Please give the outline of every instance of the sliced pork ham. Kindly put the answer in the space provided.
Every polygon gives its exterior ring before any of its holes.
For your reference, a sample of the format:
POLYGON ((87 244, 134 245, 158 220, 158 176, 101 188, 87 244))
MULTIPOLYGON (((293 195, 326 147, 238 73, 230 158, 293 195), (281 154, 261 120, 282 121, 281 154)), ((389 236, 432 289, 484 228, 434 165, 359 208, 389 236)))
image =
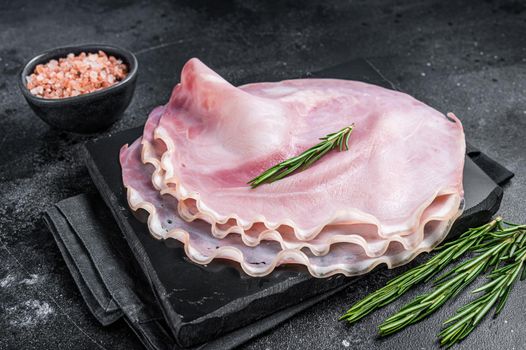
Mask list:
MULTIPOLYGON (((192 249, 199 251, 191 242, 193 224, 203 229, 203 222, 209 223, 206 233, 211 241, 234 247, 241 253, 226 257, 239 261, 247 273, 257 275, 270 272, 274 266, 289 262, 306 264, 313 275, 320 276, 340 272, 348 274, 364 273, 380 262, 393 266, 404 263, 420 252, 429 250, 444 238, 452 221, 462 212, 462 174, 465 144, 461 123, 453 114, 446 116, 405 94, 358 82, 326 79, 313 79, 251 84, 236 88, 194 58, 183 67, 181 83, 176 86, 168 104, 154 109, 146 123, 143 138, 121 154, 124 182, 128 189, 130 204, 134 209, 147 202, 150 214, 150 229, 157 238, 176 237, 192 249), (320 137, 352 123, 356 124, 346 152, 332 152, 304 171, 276 182, 251 189, 246 182, 274 164, 300 153, 314 144, 320 137), (271 244, 274 250, 260 259, 266 267, 261 271, 245 264, 254 256, 253 250, 271 244), (138 186, 131 180, 142 166, 141 176, 148 174, 151 187, 138 186), (152 226, 151 221, 180 223, 179 228, 152 226), (140 161, 133 172, 129 171, 130 160, 136 152, 140 161), (355 267, 340 267, 352 260, 355 267), (149 200, 139 201, 148 191, 149 200), (163 204, 170 196, 172 205, 163 204)), ((203 263, 203 259, 189 255, 194 261, 203 263)), ((217 256, 204 254, 208 259, 217 256)))
MULTIPOLYGON (((366 222, 377 225, 380 236, 387 237, 412 233, 418 228, 420 215, 437 196, 452 194, 462 196, 461 180, 464 157, 464 138, 461 124, 452 114, 449 118, 405 94, 358 82, 314 79, 255 84, 235 88, 194 58, 183 68, 181 83, 176 87, 154 133, 156 138, 164 142, 168 150, 163 154, 162 165, 166 172, 165 181, 169 186, 166 192, 196 208, 199 218, 223 224, 232 219, 245 231, 257 223, 262 223, 270 230, 283 225, 291 227, 299 240, 312 240, 326 225, 354 222, 366 222), (352 123, 356 125, 351 140, 349 152, 334 152, 302 173, 252 190, 246 182, 269 167, 310 147, 319 137, 352 123)), ((195 219, 196 215, 188 215, 187 220, 195 219)))
POLYGON ((158 239, 176 239, 184 244, 185 253, 193 261, 199 264, 208 264, 214 259, 226 259, 236 261, 247 274, 253 276, 263 276, 270 273, 278 266, 286 264, 297 264, 304 265, 314 277, 326 277, 339 273, 351 276, 367 273, 379 264, 385 264, 390 268, 404 264, 422 252, 428 251, 443 239, 444 233, 448 231, 456 216, 451 217, 451 220, 429 220, 424 229, 424 238, 415 249, 407 250, 399 243, 393 242, 381 256, 369 256, 366 251, 368 246, 363 243, 338 243, 331 247, 330 253, 322 256, 317 256, 311 252, 300 249, 283 249, 278 242, 264 240, 256 246, 252 247, 246 245, 239 234, 232 234, 220 239, 210 234, 210 225, 202 220, 187 222, 177 214, 178 201, 171 195, 161 195, 150 180, 156 167, 151 164, 145 165, 141 158, 141 140, 137 140, 130 147, 124 146, 119 157, 123 168, 123 181, 127 191, 128 203, 133 211, 145 210, 148 215, 147 221, 151 234, 158 239))
MULTIPOLYGON (((263 240, 273 240, 278 241, 283 249, 296 249, 309 248, 314 255, 326 255, 332 244, 347 242, 361 244, 369 256, 380 256, 386 251, 391 241, 398 241, 407 249, 414 249, 422 240, 425 225, 431 220, 446 220, 453 215, 458 212, 461 199, 458 195, 446 194, 437 197, 426 209, 417 231, 400 239, 396 237, 387 239, 382 238, 378 234, 376 225, 357 222, 350 223, 329 225, 323 228, 319 235, 310 241, 300 240, 296 237, 290 227, 282 226, 278 230, 266 228, 263 224, 254 224, 247 230, 243 230, 233 223, 220 224, 212 221, 211 232, 215 237, 223 238, 232 233, 241 233, 244 244, 251 246, 256 246, 263 240)), ((142 141, 142 162, 153 164, 155 169, 152 176, 152 180, 155 188, 165 193, 169 187, 165 184, 165 173, 162 168, 160 158, 166 150, 164 143, 154 138, 154 132, 164 111, 164 107, 158 107, 151 114, 145 126, 142 141)), ((187 221, 191 221, 202 218, 195 205, 184 205, 185 201, 181 201, 178 210, 187 221)))

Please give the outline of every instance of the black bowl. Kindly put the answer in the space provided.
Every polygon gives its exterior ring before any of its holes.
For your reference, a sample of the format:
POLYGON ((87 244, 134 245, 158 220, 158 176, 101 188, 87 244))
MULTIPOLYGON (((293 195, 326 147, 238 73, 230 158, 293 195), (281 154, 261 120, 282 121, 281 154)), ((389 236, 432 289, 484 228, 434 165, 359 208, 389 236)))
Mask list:
POLYGON ((138 65, 137 59, 133 53, 125 49, 112 46, 91 44, 86 45, 63 47, 53 49, 38 55, 26 63, 19 76, 19 86, 26 100, 35 113, 44 121, 53 127, 67 131, 79 133, 92 133, 106 129, 120 118, 132 99, 136 84, 138 65), (101 50, 123 61, 128 69, 128 74, 123 80, 107 88, 78 96, 59 99, 46 99, 35 96, 28 89, 26 85, 26 77, 32 73, 37 65, 46 63, 50 60, 65 57, 70 53, 75 54, 97 52, 101 50))

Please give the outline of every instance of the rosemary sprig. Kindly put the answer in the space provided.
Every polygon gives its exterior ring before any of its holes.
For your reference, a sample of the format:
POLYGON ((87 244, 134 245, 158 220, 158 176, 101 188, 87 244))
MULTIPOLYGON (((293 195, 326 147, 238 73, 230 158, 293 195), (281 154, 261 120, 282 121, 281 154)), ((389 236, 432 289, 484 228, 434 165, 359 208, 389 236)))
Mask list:
POLYGON ((384 321, 379 327, 379 332, 381 336, 386 336, 395 333, 408 326, 415 323, 428 316, 437 310, 447 301, 454 297, 489 267, 494 260, 500 261, 502 254, 507 248, 513 244, 513 239, 507 239, 494 245, 483 253, 459 265, 449 272, 437 279, 435 287, 433 291, 419 296, 409 303, 404 306, 396 313, 384 321))
POLYGON ((455 316, 445 322, 446 326, 439 335, 441 345, 449 347, 463 339, 471 333, 489 311, 495 306, 495 317, 501 311, 505 304, 513 285, 521 274, 521 279, 526 278, 526 225, 516 225, 507 223, 498 218, 487 224, 467 231, 457 239, 438 248, 441 251, 427 262, 390 281, 387 285, 357 303, 341 318, 354 322, 376 309, 393 301, 417 283, 427 281, 466 252, 478 254, 435 279, 433 290, 417 297, 381 324, 379 330, 381 336, 392 334, 428 316, 468 286, 476 277, 492 268, 493 270, 489 275, 490 282, 474 291, 474 293, 485 292, 483 295, 458 310, 455 316))
POLYGON ((337 132, 329 134, 321 138, 322 142, 319 143, 305 151, 299 155, 279 163, 268 169, 248 182, 251 187, 254 188, 266 183, 270 183, 281 179, 292 174, 297 171, 302 171, 309 167, 330 151, 337 148, 341 151, 347 151, 349 148, 349 139, 354 127, 354 123, 352 125, 345 127, 337 132))
POLYGON ((340 319, 353 324, 370 313, 396 300, 414 286, 422 282, 426 282, 440 272, 450 263, 456 260, 466 252, 471 250, 480 243, 483 237, 500 223, 501 218, 497 218, 489 223, 476 228, 470 229, 462 234, 459 238, 443 245, 439 248, 441 251, 425 263, 409 270, 388 282, 386 286, 370 294, 366 297, 352 306, 340 319))
POLYGON ((524 266, 526 259, 526 246, 514 252, 512 262, 496 269, 488 276, 490 282, 475 290, 471 293, 476 293, 485 292, 483 295, 458 309, 455 315, 443 323, 448 326, 440 332, 439 337, 441 346, 449 347, 460 341, 469 335, 495 305, 495 310, 494 317, 497 317, 503 308, 508 298, 510 292, 519 275, 521 280, 526 279, 526 270, 524 266))

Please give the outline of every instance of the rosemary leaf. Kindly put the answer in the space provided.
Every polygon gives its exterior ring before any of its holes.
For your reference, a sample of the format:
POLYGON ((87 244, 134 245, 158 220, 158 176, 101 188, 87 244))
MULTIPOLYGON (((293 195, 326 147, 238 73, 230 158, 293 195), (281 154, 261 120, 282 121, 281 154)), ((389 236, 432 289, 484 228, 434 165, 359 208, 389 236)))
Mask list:
POLYGON ((455 315, 444 322, 445 328, 438 334, 441 346, 450 347, 468 336, 493 308, 495 317, 500 313, 505 305, 514 284, 517 280, 526 278, 526 225, 517 225, 504 222, 500 217, 487 224, 467 231, 458 238, 435 249, 439 252, 426 262, 389 281, 384 287, 372 293, 352 306, 341 318, 351 323, 355 322, 377 309, 395 300, 416 284, 428 281, 439 273, 449 264, 469 252, 476 254, 434 280, 433 288, 430 292, 419 295, 393 315, 386 319, 379 327, 380 336, 393 334, 421 320, 436 311, 444 304, 463 290, 480 275, 491 269, 487 277, 490 281, 472 292, 484 294, 458 309, 455 315))
POLYGON ((524 265, 526 260, 526 247, 522 247, 513 254, 512 258, 512 262, 496 269, 489 275, 490 282, 472 292, 476 293, 485 292, 484 294, 466 305, 458 309, 456 315, 452 317, 444 322, 445 328, 440 332, 439 337, 441 346, 449 347, 460 341, 469 335, 495 305, 495 317, 501 312, 507 300, 511 290, 521 273, 525 271, 524 265))
MULTIPOLYGON (((499 220, 496 226, 498 232, 488 232, 478 244, 472 248, 480 254, 458 265, 450 271, 435 279, 433 291, 419 296, 403 307, 396 313, 384 321, 379 327, 379 332, 381 336, 389 335, 417 322, 433 313, 447 301, 454 297, 465 288, 476 278, 490 267, 495 268, 488 277, 496 279, 492 282, 474 291, 477 292, 496 289, 503 292, 496 296, 488 297, 488 301, 483 305, 487 306, 490 301, 492 306, 497 301, 497 314, 501 310, 506 300, 509 290, 505 284, 506 280, 499 276, 505 275, 507 271, 513 269, 513 265, 507 265, 499 267, 502 261, 507 260, 515 253, 520 255, 526 248, 522 248, 524 233, 521 226, 513 225, 511 229, 503 227, 499 220), (400 317, 404 318, 403 324, 399 323, 400 317)), ((465 318, 475 317, 473 323, 477 324, 486 313, 485 309, 480 310, 468 307, 460 309, 460 316, 464 316, 467 310, 471 310, 465 318)), ((451 334, 447 339, 460 339, 471 332, 470 327, 462 326, 462 332, 458 331, 460 325, 451 330, 451 334)), ((513 280, 518 277, 519 269, 514 275, 513 280)))
POLYGON ((403 307, 396 313, 384 321, 379 327, 379 332, 381 336, 387 336, 417 322, 433 313, 437 310, 446 302, 455 296, 464 289, 477 277, 484 272, 495 256, 499 256, 508 246, 513 244, 514 240, 507 239, 489 249, 485 253, 471 259, 459 265, 436 280, 434 290, 418 297, 414 300, 403 307), (401 326, 398 321, 400 317, 404 317, 405 321, 401 326), (406 316, 409 312, 411 317, 406 316))
POLYGON ((339 318, 353 324, 370 313, 390 303, 397 299, 414 286, 422 282, 426 282, 440 272, 453 261, 456 260, 466 252, 471 250, 479 245, 482 239, 500 223, 501 217, 496 219, 482 226, 468 230, 455 240, 447 243, 436 249, 438 253, 425 263, 409 270, 388 282, 386 286, 370 294, 360 301, 356 303, 344 314, 339 318))
POLYGON ((333 149, 337 149, 340 151, 347 151, 349 148, 349 139, 354 128, 354 123, 334 133, 331 133, 319 139, 322 141, 299 155, 279 163, 247 182, 253 189, 265 183, 270 183, 291 175, 296 172, 304 170, 309 167, 333 149))

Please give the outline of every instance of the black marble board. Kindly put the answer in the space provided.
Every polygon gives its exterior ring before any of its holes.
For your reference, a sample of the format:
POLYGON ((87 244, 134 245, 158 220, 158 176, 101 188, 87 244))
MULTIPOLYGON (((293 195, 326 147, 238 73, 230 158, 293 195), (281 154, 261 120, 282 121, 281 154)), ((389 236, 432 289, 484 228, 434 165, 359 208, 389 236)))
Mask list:
MULTIPOLYGON (((248 277, 237 266, 221 261, 204 266, 196 265, 187 259, 181 246, 176 242, 157 241, 151 237, 146 226, 135 218, 128 208, 122 184, 118 153, 123 144, 130 143, 141 135, 141 128, 137 128, 86 144, 87 163, 90 174, 105 201, 110 208, 117 222, 124 233, 132 250, 150 282, 169 326, 178 344, 187 347, 207 341, 220 335, 251 323, 278 310, 295 305, 309 298, 353 281, 340 275, 324 279, 312 278, 305 270, 295 267, 280 267, 269 276, 258 278, 248 277)), ((502 189, 467 157, 464 178, 466 209, 463 215, 455 224, 450 234, 457 234, 463 228, 481 223, 489 219, 498 209, 502 195, 502 189)), ((365 80, 392 88, 389 82, 381 77, 366 60, 358 60, 317 73, 312 76, 365 80)))

